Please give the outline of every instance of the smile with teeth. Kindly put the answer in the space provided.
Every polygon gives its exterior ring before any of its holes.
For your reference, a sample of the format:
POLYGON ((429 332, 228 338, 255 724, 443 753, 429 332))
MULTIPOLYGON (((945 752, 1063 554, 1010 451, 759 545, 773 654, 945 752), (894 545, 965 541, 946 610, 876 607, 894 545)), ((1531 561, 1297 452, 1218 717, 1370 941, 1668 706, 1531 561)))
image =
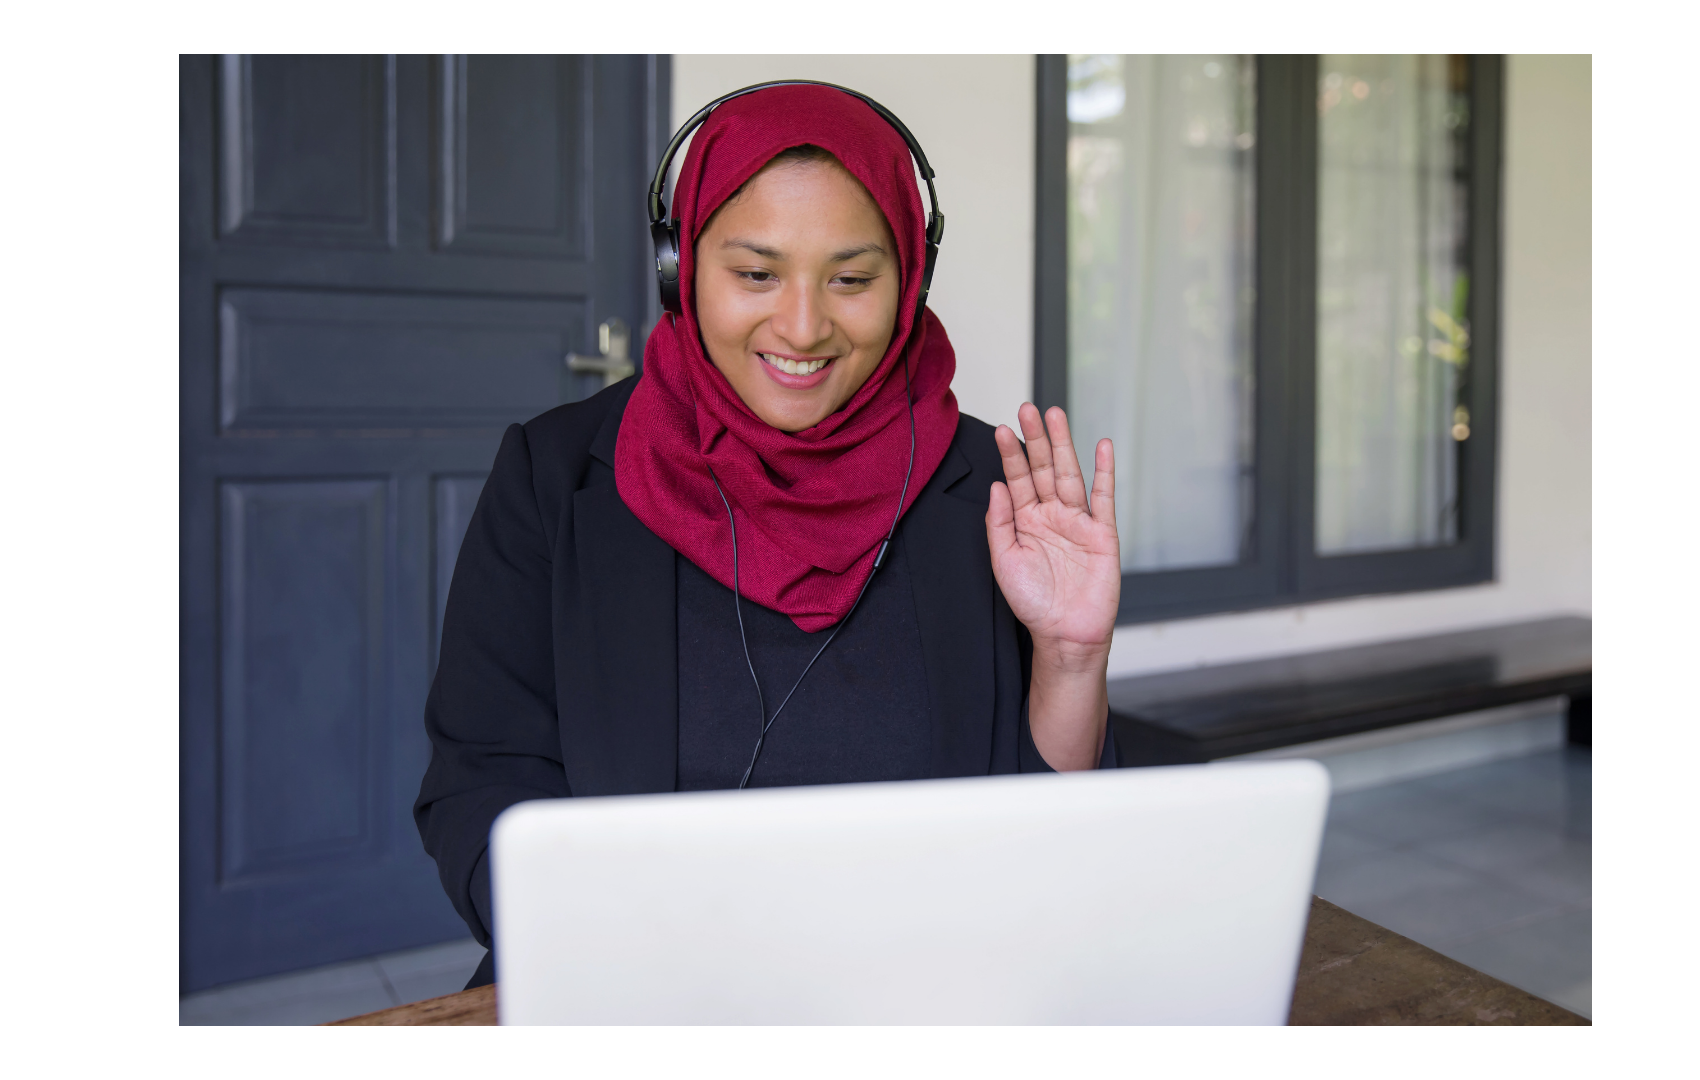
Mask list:
POLYGON ((762 359, 770 365, 789 374, 798 375, 808 375, 820 370, 830 363, 832 359, 822 359, 797 361, 767 353, 759 353, 762 359))

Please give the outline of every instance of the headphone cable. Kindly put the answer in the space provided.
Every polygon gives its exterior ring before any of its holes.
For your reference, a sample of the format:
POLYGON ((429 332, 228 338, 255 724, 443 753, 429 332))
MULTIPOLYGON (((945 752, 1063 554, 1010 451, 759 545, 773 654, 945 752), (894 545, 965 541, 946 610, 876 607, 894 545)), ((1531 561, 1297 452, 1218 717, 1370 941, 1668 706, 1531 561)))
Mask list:
POLYGON ((765 741, 766 735, 809 671, 849 620, 865 595, 874 576, 884 563, 902 513, 912 473, 916 449, 916 433, 907 349, 904 354, 905 390, 911 433, 911 442, 909 460, 897 510, 887 534, 881 544, 869 573, 845 617, 838 622, 827 639, 811 658, 770 719, 766 714, 764 696, 754 668, 741 611, 741 596, 735 520, 728 500, 710 466, 710 473, 727 512, 732 536, 735 608, 745 659, 755 686, 763 722, 749 763, 738 785, 738 791, 747 788, 765 741))

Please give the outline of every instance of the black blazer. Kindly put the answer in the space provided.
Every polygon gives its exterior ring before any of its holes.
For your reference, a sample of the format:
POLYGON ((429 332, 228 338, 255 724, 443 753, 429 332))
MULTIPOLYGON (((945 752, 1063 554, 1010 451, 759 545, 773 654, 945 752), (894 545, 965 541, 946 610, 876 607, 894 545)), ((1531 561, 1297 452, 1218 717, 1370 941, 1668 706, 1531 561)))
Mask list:
MULTIPOLYGON (((678 730, 675 551, 632 515, 615 490, 615 438, 636 377, 507 430, 460 549, 447 601, 439 664, 424 716, 434 752, 413 812, 425 846, 437 863, 444 888, 479 942, 489 945, 486 842, 493 820, 510 805, 532 799, 673 791, 676 787, 678 730)), ((900 523, 896 537, 909 561, 932 716, 932 776, 945 777, 1050 770, 1033 745, 1024 717, 1032 648, 1029 633, 1013 616, 992 575, 984 522, 991 483, 1004 477, 991 426, 964 414, 945 458, 900 523)), ((1107 739, 1104 765, 1114 764, 1114 739, 1107 739)))

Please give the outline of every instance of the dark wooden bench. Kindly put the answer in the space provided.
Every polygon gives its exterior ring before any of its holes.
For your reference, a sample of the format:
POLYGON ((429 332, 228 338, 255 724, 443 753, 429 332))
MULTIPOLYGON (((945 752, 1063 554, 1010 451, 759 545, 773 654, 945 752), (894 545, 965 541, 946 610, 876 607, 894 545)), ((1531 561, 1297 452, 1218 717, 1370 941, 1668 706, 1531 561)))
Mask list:
POLYGON ((1354 647, 1112 680, 1109 685, 1111 715, 1123 766, 1199 762, 1562 695, 1569 698, 1570 741, 1591 744, 1591 619, 1560 617, 1354 647))

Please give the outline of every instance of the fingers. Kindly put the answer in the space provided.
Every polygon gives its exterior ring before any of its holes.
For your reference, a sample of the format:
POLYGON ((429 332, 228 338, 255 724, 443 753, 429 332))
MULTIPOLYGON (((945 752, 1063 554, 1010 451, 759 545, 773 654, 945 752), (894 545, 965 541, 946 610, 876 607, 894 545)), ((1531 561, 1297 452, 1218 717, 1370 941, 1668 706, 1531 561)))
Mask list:
POLYGON ((1114 490, 1114 454, 1111 439, 1106 438, 1099 440, 1095 449, 1095 470, 1090 505, 1091 517, 1100 523, 1115 529, 1114 490))
POLYGON ((1053 466, 1056 495, 1067 506, 1083 510, 1088 507, 1084 480, 1072 442, 1066 415, 1063 409, 1054 406, 1045 412, 1045 426, 1049 437, 1053 466))
POLYGON ((995 564, 1002 554, 1017 545, 1014 514, 1010 488, 1000 481, 991 484, 990 503, 986 520, 989 549, 995 564))
MULTIPOLYGON (((1042 417, 1034 404, 1024 402, 1018 411, 1018 420, 1026 441, 1025 454, 1013 431, 1006 426, 997 428, 996 436, 1014 509, 1021 510, 1037 501, 1059 500, 1071 508, 1087 510, 1089 506, 1085 481, 1072 440, 1066 413, 1061 408, 1052 407, 1042 417)), ((1100 491, 1108 491, 1103 512, 1113 525, 1113 453, 1107 449, 1110 441, 1102 440, 1096 450, 1095 462, 1097 466, 1093 487, 1094 504, 1100 491)))
POLYGON ((1018 410, 1018 419, 1026 445, 1026 456, 1031 470, 1033 486, 1039 500, 1048 501, 1056 498, 1056 486, 1051 447, 1038 408, 1030 403, 1023 403, 1018 410))
POLYGON ((1012 497, 1013 509, 1023 509, 1038 501, 1027 457, 1013 431, 1007 425, 1000 425, 994 433, 1008 484, 1007 492, 1012 497))

